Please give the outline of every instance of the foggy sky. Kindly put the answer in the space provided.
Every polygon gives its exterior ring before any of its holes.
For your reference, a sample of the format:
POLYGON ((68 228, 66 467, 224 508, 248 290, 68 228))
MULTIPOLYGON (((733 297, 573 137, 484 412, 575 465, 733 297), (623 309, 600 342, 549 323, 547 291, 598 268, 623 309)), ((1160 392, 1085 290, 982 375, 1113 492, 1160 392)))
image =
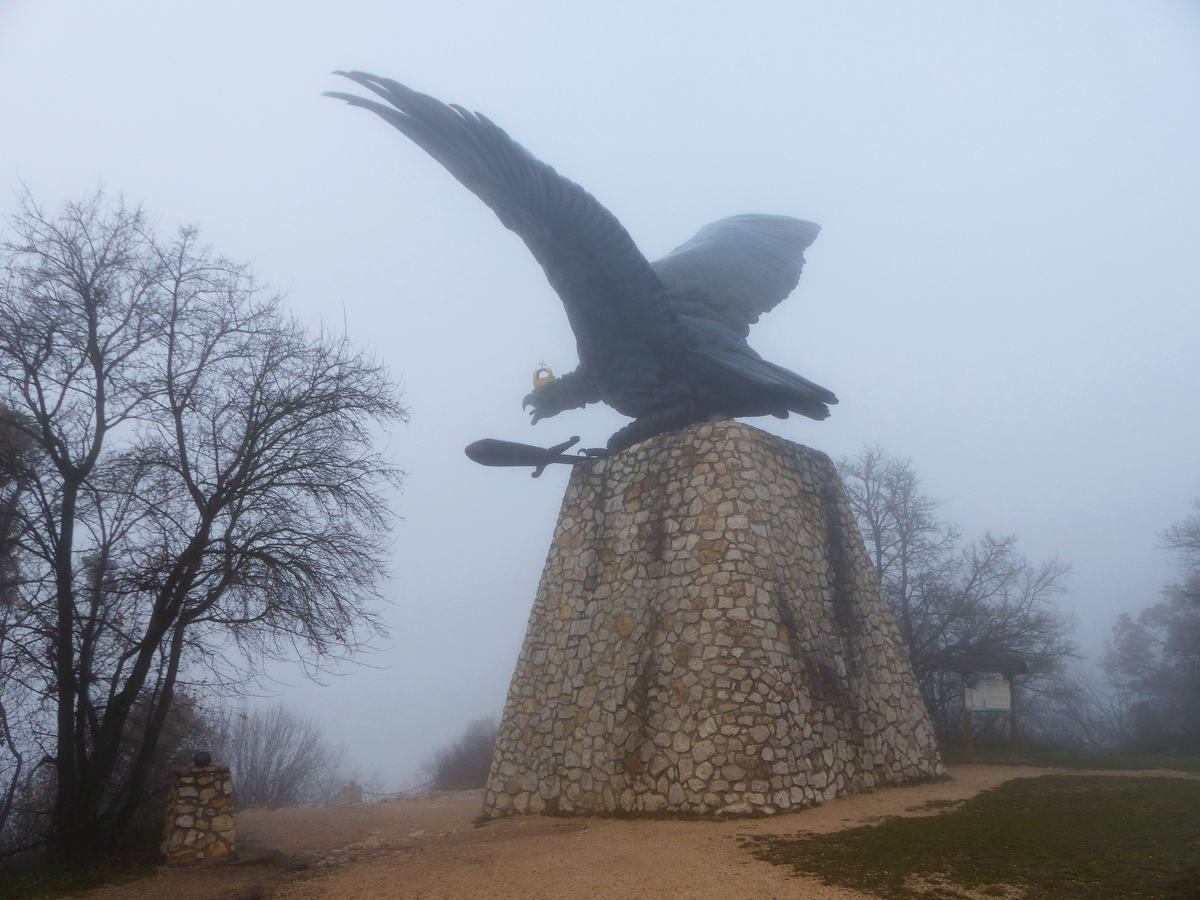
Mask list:
POLYGON ((379 119, 318 95, 351 87, 329 70, 362 68, 480 111, 615 212, 650 259, 668 252, 708 221, 745 211, 794 215, 823 225, 798 290, 750 334, 761 354, 834 390, 842 401, 828 421, 758 419, 751 423, 840 457, 873 440, 912 460, 945 515, 968 533, 1014 533, 1031 560, 1058 556, 1076 567, 1063 606, 1078 617, 1081 644, 1098 649, 1118 612, 1149 605, 1175 573, 1156 536, 1200 495, 1198 240, 1200 233, 1200 6, 1183 0, 967 2, 487 2, 428 4, 344 0, 340 3, 0 0, 0 193, 8 210, 21 180, 48 206, 102 187, 143 204, 164 229, 192 222, 221 253, 250 262, 304 320, 345 328, 401 377, 413 422, 389 436, 389 448, 407 472, 385 617, 394 631, 380 651, 322 688, 305 684, 289 669, 269 692, 315 711, 362 765, 396 785, 475 716, 500 713, 568 473, 481 469, 463 457, 462 446, 484 435, 551 445, 575 433, 599 446, 624 420, 599 406, 528 426, 519 405, 541 360, 562 374, 575 366, 574 341, 558 300, 522 243, 430 158, 379 119))

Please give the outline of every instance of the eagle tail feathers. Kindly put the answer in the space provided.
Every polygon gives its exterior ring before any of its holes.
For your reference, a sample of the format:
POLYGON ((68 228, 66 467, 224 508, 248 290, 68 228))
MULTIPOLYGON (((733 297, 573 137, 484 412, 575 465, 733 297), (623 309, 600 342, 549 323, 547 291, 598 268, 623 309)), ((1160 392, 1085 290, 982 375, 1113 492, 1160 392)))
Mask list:
POLYGON ((837 397, 829 390, 785 368, 763 360, 741 354, 720 353, 704 355, 710 363, 715 363, 718 370, 714 375, 728 384, 730 374, 747 386, 747 392, 762 399, 766 412, 784 419, 788 410, 818 420, 827 418, 831 414, 827 405, 838 403, 837 397))

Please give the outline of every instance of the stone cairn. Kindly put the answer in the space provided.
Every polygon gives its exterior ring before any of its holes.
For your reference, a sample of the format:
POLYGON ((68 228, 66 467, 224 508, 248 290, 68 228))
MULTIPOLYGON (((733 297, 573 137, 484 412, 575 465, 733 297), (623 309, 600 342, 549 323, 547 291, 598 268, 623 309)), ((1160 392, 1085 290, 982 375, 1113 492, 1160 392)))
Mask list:
POLYGON ((194 765, 178 767, 173 774, 168 801, 162 852, 168 863, 174 865, 190 865, 233 858, 236 848, 233 806, 233 787, 229 766, 211 764, 207 754, 197 754, 194 765))
POLYGON ((730 420, 663 434, 572 473, 509 693, 484 800, 484 815, 596 813, 758 815, 815 805, 845 793, 944 775, 926 708, 835 468, 826 455, 730 420))

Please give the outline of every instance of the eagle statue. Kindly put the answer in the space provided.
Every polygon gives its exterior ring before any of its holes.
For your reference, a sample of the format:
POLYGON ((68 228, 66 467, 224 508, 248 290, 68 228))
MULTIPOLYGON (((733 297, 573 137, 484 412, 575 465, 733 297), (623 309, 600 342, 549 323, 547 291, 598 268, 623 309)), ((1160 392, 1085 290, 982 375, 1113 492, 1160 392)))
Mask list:
POLYGON ((488 206, 527 245, 561 299, 577 342, 579 368, 539 387, 524 398, 524 406, 532 409, 532 422, 600 400, 633 420, 610 437, 608 451, 618 451, 657 434, 713 419, 770 415, 785 418, 792 412, 824 420, 837 398, 827 389, 761 357, 746 341, 750 326, 789 295, 798 283, 806 250, 820 231, 815 223, 778 215, 739 214, 707 225, 688 241, 657 262, 649 262, 614 215, 582 188, 536 158, 483 115, 444 103, 389 79, 354 71, 338 73, 378 96, 383 102, 336 91, 328 95, 374 112, 423 149, 488 206))

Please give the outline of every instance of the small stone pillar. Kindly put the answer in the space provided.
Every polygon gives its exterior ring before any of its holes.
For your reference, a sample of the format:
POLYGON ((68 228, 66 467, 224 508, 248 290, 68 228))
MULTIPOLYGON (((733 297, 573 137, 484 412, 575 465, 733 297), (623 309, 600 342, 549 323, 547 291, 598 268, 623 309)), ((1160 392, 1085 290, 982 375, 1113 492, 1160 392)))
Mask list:
POLYGON ((232 782, 229 766, 211 764, 208 754, 197 754, 194 765, 178 767, 173 774, 168 801, 162 852, 169 865, 192 865, 234 858, 236 847, 232 782))
POLYGON ((574 468, 503 715, 483 808, 485 816, 531 813, 675 813, 709 815, 768 814, 817 804, 849 792, 937 777, 944 773, 927 711, 836 470, 826 455, 728 420, 661 434, 611 457, 574 468))

